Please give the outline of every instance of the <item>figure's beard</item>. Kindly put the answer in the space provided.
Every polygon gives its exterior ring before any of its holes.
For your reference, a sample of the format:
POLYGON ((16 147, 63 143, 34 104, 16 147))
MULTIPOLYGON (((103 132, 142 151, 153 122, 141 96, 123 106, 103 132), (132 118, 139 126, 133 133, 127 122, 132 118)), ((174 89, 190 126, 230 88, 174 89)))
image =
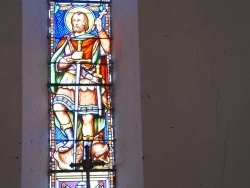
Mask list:
POLYGON ((73 26, 73 32, 76 33, 80 33, 84 31, 84 26, 73 26))

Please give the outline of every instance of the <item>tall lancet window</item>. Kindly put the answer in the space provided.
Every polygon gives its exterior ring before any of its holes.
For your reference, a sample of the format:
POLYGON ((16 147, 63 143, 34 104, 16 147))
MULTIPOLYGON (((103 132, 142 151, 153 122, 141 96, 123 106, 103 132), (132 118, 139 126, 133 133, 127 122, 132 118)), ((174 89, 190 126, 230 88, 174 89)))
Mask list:
POLYGON ((115 174, 114 159, 114 144, 111 95, 112 93, 112 73, 111 51, 110 10, 110 0, 97 0, 93 1, 75 0, 54 0, 49 2, 49 43, 50 47, 49 64, 50 129, 50 188, 110 188, 114 187, 115 174))

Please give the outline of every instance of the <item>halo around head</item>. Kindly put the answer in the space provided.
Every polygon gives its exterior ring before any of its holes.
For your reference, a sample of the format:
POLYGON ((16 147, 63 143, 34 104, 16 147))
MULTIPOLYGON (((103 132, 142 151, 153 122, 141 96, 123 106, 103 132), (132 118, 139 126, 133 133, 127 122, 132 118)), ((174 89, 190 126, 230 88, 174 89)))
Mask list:
POLYGON ((85 32, 89 32, 93 26, 94 24, 94 18, 95 18, 94 14, 91 10, 86 7, 76 7, 69 9, 65 15, 65 24, 70 31, 72 31, 72 28, 71 19, 74 13, 78 12, 79 11, 85 13, 87 15, 89 22, 89 29, 85 32))

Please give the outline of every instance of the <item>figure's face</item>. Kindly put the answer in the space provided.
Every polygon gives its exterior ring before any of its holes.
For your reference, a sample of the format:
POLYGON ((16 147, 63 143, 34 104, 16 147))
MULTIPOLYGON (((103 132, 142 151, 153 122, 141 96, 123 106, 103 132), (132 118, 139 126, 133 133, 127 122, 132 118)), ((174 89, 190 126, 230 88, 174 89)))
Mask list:
POLYGON ((74 16, 73 14, 72 21, 72 26, 73 32, 78 33, 80 33, 85 32, 84 25, 84 17, 81 13, 80 15, 75 14, 74 16))

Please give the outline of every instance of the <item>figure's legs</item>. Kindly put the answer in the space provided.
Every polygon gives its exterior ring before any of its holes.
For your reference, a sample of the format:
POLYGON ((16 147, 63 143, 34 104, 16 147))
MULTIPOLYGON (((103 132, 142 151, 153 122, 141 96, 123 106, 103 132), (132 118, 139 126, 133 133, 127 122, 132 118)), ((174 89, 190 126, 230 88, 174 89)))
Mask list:
POLYGON ((55 113, 57 117, 60 122, 61 126, 62 129, 66 129, 65 124, 66 126, 69 122, 70 124, 70 118, 67 112, 66 111, 66 107, 62 104, 54 104, 53 108, 54 108, 55 113))
POLYGON ((94 135, 94 116, 92 114, 88 114, 86 115, 82 115, 83 123, 82 132, 84 136, 88 136, 93 137, 94 135))
MULTIPOLYGON (((82 130, 84 143, 84 147, 88 145, 90 149, 91 147, 91 146, 94 136, 94 116, 92 114, 88 114, 86 115, 82 115, 83 123, 82 130)), ((85 158, 85 155, 82 157, 85 158)))
MULTIPOLYGON (((65 133, 68 139, 68 140, 62 147, 58 148, 58 151, 61 152, 66 152, 73 148, 74 142, 74 133, 73 128, 69 115, 66 110, 67 110, 66 106, 62 104, 58 103, 56 105, 55 103, 53 107, 55 112, 55 113, 60 123, 61 128, 65 133)), ((72 91, 68 89, 59 88, 57 94, 63 94, 71 97, 72 93, 72 91)))
MULTIPOLYGON (((94 115, 92 114, 83 114, 82 117, 83 122, 82 127, 82 131, 84 143, 84 147, 88 145, 91 149, 92 142, 94 138, 94 115)), ((82 105, 87 105, 85 106, 92 105, 96 105, 97 103, 97 101, 96 90, 89 90, 87 89, 86 91, 82 91, 82 89, 79 93, 79 103, 82 105)), ((85 158, 85 153, 84 156, 85 158)))

